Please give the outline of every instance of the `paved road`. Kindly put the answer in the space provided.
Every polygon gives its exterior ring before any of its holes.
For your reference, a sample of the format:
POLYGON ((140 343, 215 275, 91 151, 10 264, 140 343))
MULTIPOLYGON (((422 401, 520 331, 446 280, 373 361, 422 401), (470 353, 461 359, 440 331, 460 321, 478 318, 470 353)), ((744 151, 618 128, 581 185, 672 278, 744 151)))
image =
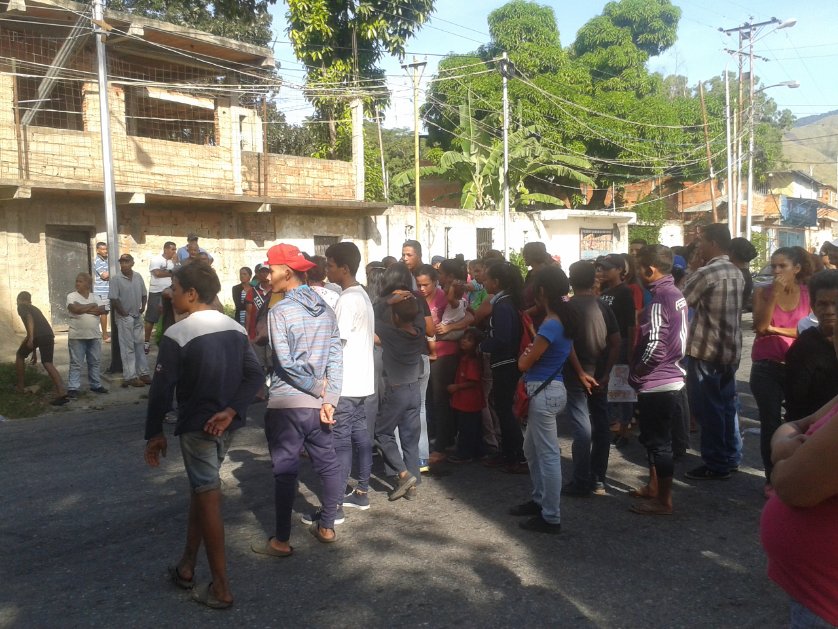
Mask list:
MULTIPOLYGON (((562 536, 553 537, 520 531, 506 507, 528 498, 528 477, 511 476, 475 465, 455 468, 449 476, 425 478, 417 501, 388 503, 384 493, 373 493, 371 511, 351 514, 338 529, 339 543, 322 546, 297 523, 291 536, 297 553, 286 560, 254 555, 249 542, 266 536, 273 523, 272 480, 259 407, 251 408, 251 421, 238 434, 223 473, 228 556, 236 606, 222 613, 200 607, 166 580, 165 566, 179 555, 185 529, 186 483, 176 442, 160 470, 149 470, 142 461, 143 407, 128 405, 98 412, 80 411, 0 423, 0 481, 4 487, 0 520, 0 627, 165 626, 200 623, 207 626, 239 626, 620 627, 781 627, 786 619, 786 597, 765 577, 765 561, 758 542, 758 520, 763 501, 758 439, 746 434, 743 470, 728 481, 683 481, 682 472, 698 463, 693 454, 678 464, 674 516, 648 519, 628 512, 626 489, 644 479, 645 455, 635 441, 623 453, 612 449, 611 470, 613 488, 609 496, 563 500, 562 536)), ((296 507, 302 513, 315 504, 316 483, 306 471, 296 507)), ((202 556, 198 579, 208 573, 202 556)), ((562 451, 570 454, 566 434, 562 451)))

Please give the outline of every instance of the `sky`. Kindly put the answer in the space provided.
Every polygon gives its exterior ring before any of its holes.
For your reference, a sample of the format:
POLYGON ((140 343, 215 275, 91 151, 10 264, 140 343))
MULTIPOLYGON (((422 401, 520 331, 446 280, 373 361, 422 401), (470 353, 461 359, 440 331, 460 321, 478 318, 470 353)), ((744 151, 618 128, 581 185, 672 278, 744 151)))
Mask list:
MULTIPOLYGON (((767 27, 755 39, 754 52, 769 61, 755 60, 755 74, 765 86, 788 81, 799 81, 800 88, 774 87, 769 92, 781 109, 789 109, 797 118, 838 109, 838 86, 834 70, 838 57, 838 3, 834 0, 807 0, 794 3, 770 0, 673 0, 682 10, 676 44, 662 55, 648 60, 650 71, 688 76, 690 86, 722 74, 727 63, 732 71, 737 65, 723 49, 738 47, 737 35, 724 35, 717 29, 735 27, 747 22, 761 22, 775 17, 781 20, 796 18, 796 25, 782 30, 767 27)), ((468 53, 489 41, 487 17, 491 11, 505 4, 506 0, 437 0, 434 14, 407 46, 406 62, 415 57, 427 61, 422 84, 435 74, 438 61, 448 53, 468 53)), ((300 91, 291 86, 303 84, 303 67, 296 61, 286 33, 285 4, 279 0, 273 8, 274 52, 287 86, 280 91, 279 104, 290 122, 300 123, 311 111, 300 91)), ((392 105, 385 115, 385 126, 413 128, 412 84, 397 58, 388 58, 382 64, 388 76, 392 105)), ((602 0, 542 0, 541 4, 551 6, 555 12, 562 45, 566 47, 573 42, 578 29, 601 12, 606 2, 602 0)), ((420 105, 425 98, 420 90, 420 105)))

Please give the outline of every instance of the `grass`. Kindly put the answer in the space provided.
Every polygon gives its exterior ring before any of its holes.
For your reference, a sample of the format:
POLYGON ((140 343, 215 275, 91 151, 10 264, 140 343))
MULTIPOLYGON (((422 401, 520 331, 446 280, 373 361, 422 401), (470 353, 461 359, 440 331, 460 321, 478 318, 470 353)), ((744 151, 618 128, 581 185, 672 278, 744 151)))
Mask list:
POLYGON ((16 393, 15 388, 15 363, 1 363, 0 368, 0 415, 10 419, 30 417, 42 414, 50 407, 49 403, 54 397, 54 388, 51 380, 48 375, 38 368, 27 365, 25 375, 25 386, 39 385, 38 393, 16 393))

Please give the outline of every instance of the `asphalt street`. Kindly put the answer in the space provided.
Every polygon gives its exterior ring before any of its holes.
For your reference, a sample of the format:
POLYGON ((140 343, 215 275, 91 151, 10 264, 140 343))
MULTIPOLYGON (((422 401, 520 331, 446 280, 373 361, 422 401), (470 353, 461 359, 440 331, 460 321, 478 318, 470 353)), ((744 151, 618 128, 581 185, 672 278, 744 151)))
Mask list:
MULTIPOLYGON (((176 440, 170 440, 169 456, 157 470, 143 463, 144 404, 130 404, 98 410, 69 411, 33 419, 0 422, 0 481, 4 487, 0 520, 0 627, 138 627, 183 625, 268 627, 285 626, 324 627, 780 627, 786 625, 786 596, 767 579, 758 536, 759 515, 764 502, 758 437, 747 433, 742 470, 727 481, 687 481, 682 473, 701 462, 694 451, 676 465, 675 515, 653 517, 630 514, 627 489, 645 481, 646 459, 636 440, 623 450, 612 449, 609 496, 562 500, 562 535, 552 536, 522 531, 506 508, 529 498, 529 477, 508 475, 474 464, 449 468, 450 474, 423 478, 418 500, 388 503, 382 483, 375 481, 370 511, 348 513, 347 522, 337 527, 338 543, 320 545, 297 520, 292 533, 295 555, 281 560, 251 553, 251 541, 267 538, 273 526, 273 483, 262 425, 263 407, 251 407, 249 424, 238 432, 223 471, 228 563, 236 606, 223 612, 197 605, 167 579, 166 566, 178 558, 184 540, 188 489, 176 440)), ((317 484, 305 460, 296 511, 303 514, 316 505, 317 484)), ((752 403, 744 393, 743 428, 755 427, 752 403)), ((207 581, 208 572, 203 555, 198 567, 198 581, 207 581)), ((569 440, 563 430, 563 454, 569 471, 569 440)), ((738 377, 747 382, 747 360, 738 377)))

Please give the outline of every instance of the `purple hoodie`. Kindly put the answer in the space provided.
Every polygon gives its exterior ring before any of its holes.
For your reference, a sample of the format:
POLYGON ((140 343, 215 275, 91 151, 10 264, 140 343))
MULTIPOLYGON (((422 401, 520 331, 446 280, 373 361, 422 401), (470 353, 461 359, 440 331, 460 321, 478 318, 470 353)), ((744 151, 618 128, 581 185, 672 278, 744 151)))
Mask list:
POLYGON ((675 285, 672 275, 667 275, 647 286, 652 295, 652 300, 641 313, 638 327, 639 337, 632 357, 629 383, 639 391, 647 391, 668 384, 684 381, 685 372, 679 364, 685 354, 688 330, 687 303, 681 292, 675 285))

